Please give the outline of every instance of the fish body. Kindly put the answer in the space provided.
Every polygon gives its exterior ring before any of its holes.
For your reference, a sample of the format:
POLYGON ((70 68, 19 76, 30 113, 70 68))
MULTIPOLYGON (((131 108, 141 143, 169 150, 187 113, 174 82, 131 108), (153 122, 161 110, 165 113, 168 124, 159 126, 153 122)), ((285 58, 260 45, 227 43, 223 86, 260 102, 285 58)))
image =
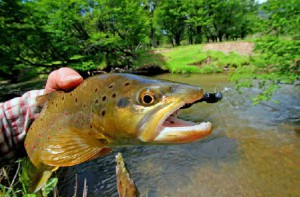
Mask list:
POLYGON ((117 146, 144 144, 172 144, 192 142, 203 138, 209 135, 212 131, 211 123, 207 122, 198 124, 178 119, 176 115, 179 109, 200 100, 204 94, 201 88, 185 84, 148 78, 129 74, 105 74, 88 78, 74 90, 70 92, 56 92, 37 98, 39 104, 44 106, 41 113, 31 126, 26 137, 24 145, 28 155, 32 163, 36 169, 33 183, 32 192, 39 190, 45 183, 54 171, 60 167, 71 166, 84 162, 109 153, 112 147, 117 146))

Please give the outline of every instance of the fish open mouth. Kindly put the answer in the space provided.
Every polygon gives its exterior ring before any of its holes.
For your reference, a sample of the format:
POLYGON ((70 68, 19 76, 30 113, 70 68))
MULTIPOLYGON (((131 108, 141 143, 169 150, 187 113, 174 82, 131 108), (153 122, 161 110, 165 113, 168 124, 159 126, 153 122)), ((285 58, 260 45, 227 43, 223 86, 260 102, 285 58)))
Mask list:
POLYGON ((155 137, 154 141, 156 142, 165 143, 186 143, 198 140, 203 138, 211 134, 212 130, 212 124, 209 122, 196 123, 189 121, 182 120, 176 117, 179 115, 179 114, 183 109, 191 107, 194 103, 184 103, 177 107, 172 111, 164 116, 162 120, 159 124, 157 128, 157 133, 159 134, 155 137))

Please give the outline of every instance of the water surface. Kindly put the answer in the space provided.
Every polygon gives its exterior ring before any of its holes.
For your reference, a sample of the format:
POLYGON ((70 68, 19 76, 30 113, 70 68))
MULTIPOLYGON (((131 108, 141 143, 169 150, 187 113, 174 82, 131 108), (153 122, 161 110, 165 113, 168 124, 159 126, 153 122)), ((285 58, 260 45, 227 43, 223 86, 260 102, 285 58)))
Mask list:
POLYGON ((159 78, 183 82, 200 86, 207 92, 222 91, 224 95, 222 102, 215 104, 199 103, 183 111, 180 116, 183 119, 199 122, 204 121, 211 121, 214 126, 214 132, 212 136, 202 141, 181 145, 157 146, 137 146, 117 149, 110 155, 73 167, 64 169, 60 176, 60 195, 71 196, 74 192, 75 174, 78 174, 78 194, 82 193, 83 181, 87 179, 89 196, 117 196, 115 181, 115 165, 114 158, 117 152, 122 152, 128 168, 142 196, 165 196, 180 197, 184 195, 191 197, 228 196, 300 196, 300 143, 299 139, 300 121, 300 94, 295 87, 286 85, 274 95, 272 101, 265 102, 254 107, 249 99, 258 90, 254 88, 245 90, 243 95, 237 93, 225 74, 203 75, 184 75, 164 74, 156 77, 159 78), (276 105, 274 101, 281 102, 276 105))

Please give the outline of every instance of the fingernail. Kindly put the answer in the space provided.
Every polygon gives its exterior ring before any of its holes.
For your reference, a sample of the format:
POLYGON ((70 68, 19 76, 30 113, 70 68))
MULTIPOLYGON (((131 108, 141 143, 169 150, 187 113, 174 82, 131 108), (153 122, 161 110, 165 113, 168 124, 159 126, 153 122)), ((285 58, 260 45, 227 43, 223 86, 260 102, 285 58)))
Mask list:
POLYGON ((68 75, 70 76, 65 76, 63 79, 63 81, 75 81, 79 79, 82 79, 82 77, 77 75, 68 75))

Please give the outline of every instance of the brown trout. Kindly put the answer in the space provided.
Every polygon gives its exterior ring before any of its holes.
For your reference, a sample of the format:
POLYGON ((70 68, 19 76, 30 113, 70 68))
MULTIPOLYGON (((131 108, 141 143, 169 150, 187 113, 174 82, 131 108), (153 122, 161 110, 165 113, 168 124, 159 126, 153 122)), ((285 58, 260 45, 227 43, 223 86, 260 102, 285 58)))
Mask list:
POLYGON ((185 84, 148 78, 144 77, 127 74, 105 74, 88 78, 74 90, 68 93, 62 92, 56 92, 45 95, 37 99, 39 105, 43 106, 41 113, 31 126, 26 137, 24 145, 31 162, 36 167, 33 178, 31 188, 31 192, 36 192, 45 184, 50 177, 52 173, 60 167, 71 166, 90 160, 109 153, 112 147, 117 146, 144 144, 175 144, 192 142, 203 138, 209 135, 212 131, 212 126, 210 122, 197 123, 181 120, 176 117, 180 108, 185 108, 198 101, 203 97, 203 90, 198 87, 185 84))

